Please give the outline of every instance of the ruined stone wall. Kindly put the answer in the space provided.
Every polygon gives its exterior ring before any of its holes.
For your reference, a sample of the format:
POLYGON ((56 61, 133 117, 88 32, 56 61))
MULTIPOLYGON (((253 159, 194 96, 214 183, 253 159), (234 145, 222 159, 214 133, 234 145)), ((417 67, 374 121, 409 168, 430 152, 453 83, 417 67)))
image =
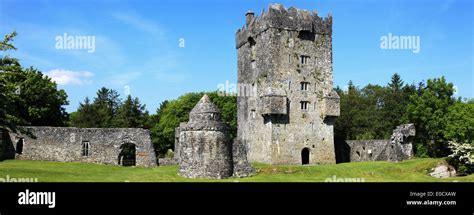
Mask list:
POLYGON ((159 158, 158 161, 158 165, 161 166, 165 166, 178 165, 179 163, 177 158, 175 157, 173 158, 159 158))
POLYGON ((293 8, 286 9, 280 5, 271 5, 266 13, 262 13, 261 17, 254 17, 253 13, 247 13, 247 25, 236 33, 236 44, 238 55, 238 78, 239 88, 243 86, 249 86, 255 95, 244 94, 240 89, 238 100, 238 139, 247 144, 249 161, 277 164, 302 164, 302 152, 305 148, 310 151, 309 164, 326 164, 335 163, 335 159, 333 131, 334 117, 339 115, 339 96, 333 91, 332 58, 332 16, 324 19, 314 13, 293 8), (307 102, 306 108, 302 111, 301 102, 307 102), (302 89, 302 82, 307 86, 302 89))
POLYGON ((0 146, 1 153, 0 154, 0 160, 9 159, 14 159, 15 157, 15 149, 13 145, 13 143, 9 135, 9 134, 8 130, 4 129, 5 130, 1 130, 1 136, 2 140, 0 142, 1 145, 0 146))
POLYGON ((414 124, 405 124, 397 127, 393 132, 390 139, 384 140, 352 140, 340 141, 336 144, 338 148, 337 149, 338 162, 348 162, 371 161, 401 161, 409 159, 413 157, 412 139, 416 134, 414 124))
POLYGON ((148 130, 137 128, 77 128, 55 127, 24 127, 32 133, 33 137, 29 137, 28 135, 19 133, 10 133, 9 137, 15 148, 19 140, 23 137, 23 148, 21 154, 17 153, 16 159, 35 160, 40 160, 66 162, 77 162, 98 163, 115 165, 119 165, 119 154, 121 151, 121 145, 125 143, 131 143, 135 145, 136 155, 136 166, 156 166, 156 158, 148 130), (88 156, 83 156, 83 142, 89 142, 90 147, 88 156))
POLYGON ((371 161, 384 161, 388 160, 389 148, 387 151, 387 147, 389 147, 390 141, 388 140, 348 140, 346 141, 350 148, 350 162, 371 161))
POLYGON ((255 174, 256 172, 249 162, 247 156, 247 149, 245 143, 240 142, 239 139, 235 138, 232 145, 232 150, 233 172, 233 176, 236 177, 247 177, 255 174))

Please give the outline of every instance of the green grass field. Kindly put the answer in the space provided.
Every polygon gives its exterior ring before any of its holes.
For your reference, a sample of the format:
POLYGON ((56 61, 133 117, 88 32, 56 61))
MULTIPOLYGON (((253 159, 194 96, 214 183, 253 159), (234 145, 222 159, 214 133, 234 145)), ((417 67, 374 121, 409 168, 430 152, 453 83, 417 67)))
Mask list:
POLYGON ((177 166, 162 166, 153 168, 133 167, 125 167, 95 164, 77 163, 67 163, 40 161, 8 160, 0 162, 0 178, 37 178, 38 182, 206 182, 210 181, 229 182, 325 182, 327 178, 335 179, 351 178, 358 179, 362 179, 366 182, 474 182, 474 175, 462 177, 455 177, 447 179, 439 179, 433 178, 427 175, 428 170, 444 160, 442 159, 418 158, 398 163, 380 162, 371 162, 349 163, 330 165, 304 166, 277 166, 261 164, 254 164, 258 172, 255 176, 247 178, 231 178, 223 180, 195 179, 191 179, 183 178, 177 175, 177 166))

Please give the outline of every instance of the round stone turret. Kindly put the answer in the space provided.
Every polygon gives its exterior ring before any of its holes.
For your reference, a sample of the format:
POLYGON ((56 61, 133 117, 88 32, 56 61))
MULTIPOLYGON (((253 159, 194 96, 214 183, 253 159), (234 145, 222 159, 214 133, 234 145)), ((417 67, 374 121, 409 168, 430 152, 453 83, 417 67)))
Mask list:
POLYGON ((233 169, 232 162, 232 144, 229 138, 229 129, 228 125, 222 122, 219 109, 213 104, 208 96, 204 95, 190 113, 190 119, 188 123, 180 124, 179 143, 180 151, 179 174, 184 177, 193 178, 226 178, 232 176, 233 169))

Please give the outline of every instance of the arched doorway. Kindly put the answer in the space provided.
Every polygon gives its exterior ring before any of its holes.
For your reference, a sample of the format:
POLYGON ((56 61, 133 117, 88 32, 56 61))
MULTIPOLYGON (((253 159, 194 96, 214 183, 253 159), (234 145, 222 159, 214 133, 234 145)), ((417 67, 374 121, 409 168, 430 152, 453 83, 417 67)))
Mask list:
POLYGON ((302 165, 306 165, 309 164, 309 160, 310 152, 309 148, 303 148, 301 153, 302 165))
POLYGON ((124 166, 135 166, 136 164, 136 148, 135 144, 131 143, 125 143, 120 146, 120 148, 121 150, 118 157, 118 164, 124 166))
POLYGON ((24 140, 25 139, 21 138, 17 141, 15 150, 16 152, 18 154, 22 154, 23 150, 24 140))

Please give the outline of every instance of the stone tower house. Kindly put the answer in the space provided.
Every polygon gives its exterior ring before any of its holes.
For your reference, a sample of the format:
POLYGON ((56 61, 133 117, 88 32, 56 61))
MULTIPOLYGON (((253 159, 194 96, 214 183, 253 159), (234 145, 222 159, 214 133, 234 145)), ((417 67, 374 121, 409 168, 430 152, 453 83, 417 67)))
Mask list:
POLYGON ((250 161, 274 164, 328 164, 335 163, 335 155, 333 131, 334 120, 339 114, 339 97, 333 89, 332 44, 332 17, 322 18, 313 12, 291 8, 287 9, 278 4, 271 6, 257 18, 252 11, 246 13, 246 25, 236 32, 236 45, 238 56, 238 85, 239 89, 238 106, 238 137, 240 141, 246 143, 248 150, 248 157, 250 161))
POLYGON ((222 122, 219 109, 213 104, 208 96, 204 95, 192 110, 189 115, 189 122, 181 124, 179 128, 179 175, 190 178, 226 178, 232 176, 233 171, 232 156, 232 144, 229 138, 229 129, 228 125, 222 122))

